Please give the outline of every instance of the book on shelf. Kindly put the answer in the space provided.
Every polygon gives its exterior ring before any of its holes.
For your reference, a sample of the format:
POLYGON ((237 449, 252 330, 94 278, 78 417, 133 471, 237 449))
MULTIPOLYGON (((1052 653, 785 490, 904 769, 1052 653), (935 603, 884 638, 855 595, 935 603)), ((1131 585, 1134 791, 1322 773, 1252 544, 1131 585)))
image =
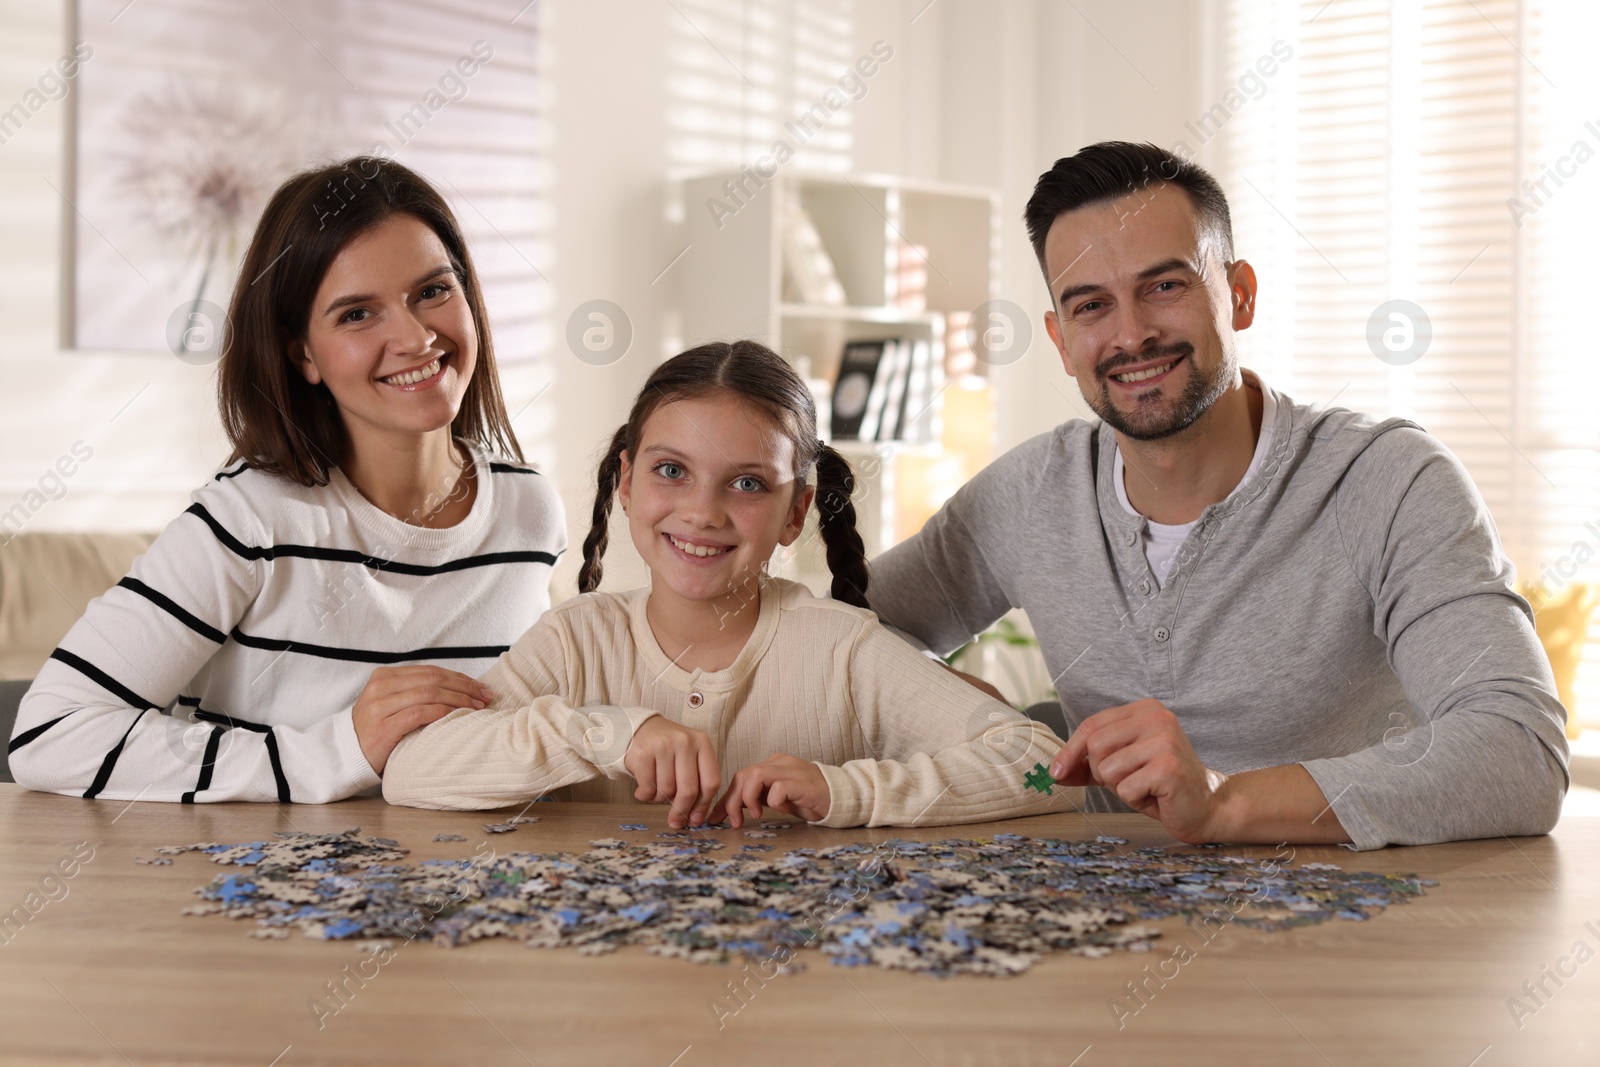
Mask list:
POLYGON ((856 438, 863 441, 874 441, 880 439, 889 387, 889 382, 895 371, 896 357, 894 350, 895 340, 890 339, 871 342, 878 347, 880 355, 876 365, 873 383, 867 400, 865 413, 856 438))
POLYGON ((904 438, 904 420, 907 414, 905 402, 909 392, 911 353, 911 342, 907 339, 897 339, 890 342, 884 358, 891 361, 884 401, 884 414, 879 424, 877 438, 888 442, 904 438))
POLYGON ((884 355, 885 341, 858 341, 847 344, 844 349, 832 395, 831 412, 831 433, 836 439, 862 439, 862 430, 884 355))
POLYGON ((832 396, 831 411, 832 434, 835 439, 923 444, 938 442, 943 430, 937 401, 944 384, 943 367, 935 364, 932 343, 925 337, 851 341, 844 348, 832 396))
POLYGON ((932 432, 935 418, 937 393, 942 384, 937 378, 937 369, 933 364, 931 343, 924 338, 911 342, 911 353, 904 407, 898 437, 908 442, 922 444, 931 443, 939 438, 932 432))

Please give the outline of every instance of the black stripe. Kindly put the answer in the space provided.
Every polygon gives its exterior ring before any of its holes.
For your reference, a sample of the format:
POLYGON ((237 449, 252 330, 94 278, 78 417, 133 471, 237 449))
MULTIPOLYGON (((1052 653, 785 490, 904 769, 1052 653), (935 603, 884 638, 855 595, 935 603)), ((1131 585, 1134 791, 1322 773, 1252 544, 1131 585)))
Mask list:
POLYGON ((147 710, 141 710, 117 744, 105 757, 99 770, 89 788, 83 795, 83 799, 93 799, 103 790, 109 779, 129 737, 147 710))
POLYGON ((78 656, 57 646, 51 653, 49 658, 62 662, 74 668, 120 699, 126 704, 142 709, 152 709, 159 710, 159 705, 142 697, 97 667, 78 656))
POLYGON ((188 804, 194 803, 196 794, 209 788, 220 740, 225 730, 220 726, 215 726, 208 739, 195 789, 184 793, 181 798, 181 803, 188 804))
POLYGON ((58 723, 64 720, 69 715, 63 715, 17 735, 10 740, 7 751, 9 755, 29 743, 58 723))
POLYGON ((213 480, 218 481, 236 476, 247 470, 251 469, 248 463, 242 463, 239 467, 230 471, 225 470, 215 475, 213 480))
POLYGON ((491 461, 489 468, 492 473, 506 473, 539 475, 541 472, 530 468, 520 467, 505 463, 495 462, 491 461))
POLYGON ((226 640, 226 635, 197 617, 163 594, 156 591, 144 583, 130 576, 124 578, 118 583, 119 587, 126 588, 144 597, 196 632, 210 640, 220 644, 226 640))
POLYGON ((196 697, 182 696, 177 697, 177 704, 181 706, 198 708, 200 704, 200 698, 196 697))
POLYGON ((198 700, 195 700, 194 719, 245 730, 263 735, 277 789, 279 803, 292 803, 290 788, 283 770, 276 736, 273 727, 250 721, 240 720, 224 714, 198 709, 198 700))
POLYGON ((278 800, 282 803, 291 803, 291 795, 290 788, 283 770, 275 733, 271 728, 267 728, 265 738, 266 745, 278 793, 278 800))
POLYGON ((485 566, 512 563, 541 563, 554 566, 561 554, 542 551, 512 551, 480 554, 429 566, 403 563, 372 556, 351 550, 289 544, 266 547, 247 546, 232 535, 200 504, 193 504, 187 510, 207 523, 217 538, 230 550, 242 558, 250 560, 272 560, 280 558, 303 558, 337 562, 354 563, 377 570, 406 575, 427 576, 485 566))
POLYGON ((288 651, 335 660, 382 664, 391 664, 416 660, 447 659, 497 658, 509 649, 510 645, 492 646, 445 646, 401 652, 389 652, 373 650, 335 647, 250 635, 235 627, 229 636, 242 646, 269 651, 288 651))
POLYGON ((271 727, 259 723, 236 719, 228 715, 197 708, 193 716, 197 720, 211 723, 226 727, 244 729, 252 732, 267 733, 271 731, 271 727))

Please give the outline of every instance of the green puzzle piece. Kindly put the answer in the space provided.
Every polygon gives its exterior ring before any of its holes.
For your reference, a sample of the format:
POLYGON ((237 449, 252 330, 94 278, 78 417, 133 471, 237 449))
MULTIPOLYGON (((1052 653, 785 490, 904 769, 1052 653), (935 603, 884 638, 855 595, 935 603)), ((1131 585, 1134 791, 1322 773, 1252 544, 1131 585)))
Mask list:
POLYGON ((1029 788, 1048 795, 1053 795, 1052 787, 1055 782, 1042 762, 1035 765, 1030 772, 1025 775, 1024 779, 1025 785, 1029 788))

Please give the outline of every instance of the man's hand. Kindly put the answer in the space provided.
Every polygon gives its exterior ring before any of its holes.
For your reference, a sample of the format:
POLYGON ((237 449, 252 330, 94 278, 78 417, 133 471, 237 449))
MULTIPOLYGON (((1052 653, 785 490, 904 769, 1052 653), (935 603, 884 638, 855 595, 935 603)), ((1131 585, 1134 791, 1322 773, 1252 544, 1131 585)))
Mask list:
POLYGON ((429 724, 462 707, 482 709, 493 696, 489 688, 468 675, 435 666, 416 665, 395 667, 378 667, 372 673, 353 706, 353 723, 362 752, 375 772, 381 775, 394 746, 410 732, 429 724))
POLYGON ((816 764, 785 754, 777 754, 761 763, 744 768, 735 774, 728 790, 711 812, 710 821, 721 821, 725 816, 735 829, 742 825, 746 810, 756 820, 760 820, 765 805, 811 822, 819 821, 827 816, 831 803, 831 794, 825 778, 816 764))
POLYGON ((1105 785, 1133 809, 1159 821, 1175 837, 1189 844, 1226 841, 1242 843, 1343 843, 1352 840, 1311 774, 1297 763, 1223 775, 1203 765, 1173 713, 1157 700, 1147 699, 1101 711, 1082 722, 1051 763, 1051 776, 1064 785, 1105 785))
POLYGON ((707 822, 707 812, 716 796, 720 783, 718 762, 711 739, 704 732, 685 727, 658 714, 649 718, 635 731, 623 759, 624 768, 638 783, 634 796, 639 801, 670 804, 668 824, 673 830, 707 822))
POLYGON ((1100 711, 1078 726, 1051 764, 1051 777, 1065 785, 1100 785, 1108 788, 1133 809, 1159 821, 1175 838, 1190 844, 1213 840, 1220 803, 1218 792, 1228 778, 1207 768, 1199 759, 1173 713, 1157 700, 1148 699, 1100 711))

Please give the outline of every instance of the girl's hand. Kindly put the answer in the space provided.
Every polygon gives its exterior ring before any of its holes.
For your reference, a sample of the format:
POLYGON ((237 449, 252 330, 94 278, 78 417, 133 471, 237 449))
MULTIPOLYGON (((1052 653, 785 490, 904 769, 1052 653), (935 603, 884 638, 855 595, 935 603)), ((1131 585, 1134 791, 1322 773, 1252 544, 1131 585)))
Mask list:
POLYGON ((709 815, 710 821, 719 821, 726 816, 733 827, 742 826, 746 809, 758 821, 763 814, 763 804, 813 823, 825 818, 830 810, 831 793, 821 770, 816 764, 785 754, 777 754, 761 763, 742 769, 735 774, 728 790, 709 815))
POLYGON ((381 774, 394 747, 404 736, 462 707, 483 708, 494 696, 487 687, 468 675, 435 666, 376 667, 355 703, 353 711, 353 723, 363 753, 376 773, 381 774))
POLYGON ((674 829, 704 824, 720 784, 718 761, 711 739, 704 732, 685 727, 658 714, 646 720, 634 733, 623 759, 624 768, 639 783, 634 795, 637 800, 652 803, 669 802, 669 826, 674 829))

